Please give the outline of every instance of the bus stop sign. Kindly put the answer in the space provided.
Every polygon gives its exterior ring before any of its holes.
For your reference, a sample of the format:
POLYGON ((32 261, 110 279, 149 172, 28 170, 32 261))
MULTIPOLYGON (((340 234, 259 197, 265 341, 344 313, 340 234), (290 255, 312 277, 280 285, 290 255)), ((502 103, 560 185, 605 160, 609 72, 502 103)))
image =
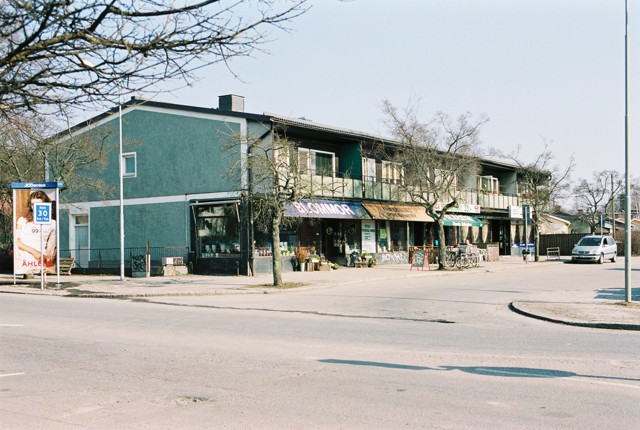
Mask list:
POLYGON ((42 225, 51 223, 51 203, 46 202, 34 203, 34 224, 42 225))

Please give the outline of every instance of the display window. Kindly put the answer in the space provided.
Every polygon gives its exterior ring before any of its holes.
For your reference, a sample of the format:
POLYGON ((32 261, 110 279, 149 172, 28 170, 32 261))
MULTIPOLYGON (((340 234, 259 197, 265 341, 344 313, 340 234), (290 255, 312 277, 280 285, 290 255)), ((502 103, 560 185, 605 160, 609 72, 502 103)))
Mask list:
POLYGON ((386 252, 407 251, 407 221, 378 221, 377 224, 378 252, 386 252))
POLYGON ((240 234, 239 209, 237 204, 233 203, 232 204, 216 205, 202 205, 194 206, 193 209, 196 225, 196 237, 198 257, 205 258, 211 258, 222 257, 240 253, 240 234))

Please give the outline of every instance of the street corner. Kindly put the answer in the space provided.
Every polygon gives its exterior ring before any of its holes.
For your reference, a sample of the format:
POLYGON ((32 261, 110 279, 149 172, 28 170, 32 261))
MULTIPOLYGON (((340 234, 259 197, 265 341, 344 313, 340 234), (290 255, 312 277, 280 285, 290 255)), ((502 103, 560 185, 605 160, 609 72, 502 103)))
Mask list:
POLYGON ((622 330, 640 330, 640 304, 621 302, 566 302, 530 301, 522 300, 509 303, 509 309, 516 313, 527 317, 549 322, 579 327, 622 330))

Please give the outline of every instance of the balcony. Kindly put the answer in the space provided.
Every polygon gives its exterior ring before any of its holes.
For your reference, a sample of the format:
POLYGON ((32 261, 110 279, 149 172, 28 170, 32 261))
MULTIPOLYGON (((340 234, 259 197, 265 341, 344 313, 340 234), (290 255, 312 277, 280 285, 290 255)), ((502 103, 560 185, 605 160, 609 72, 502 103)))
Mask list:
MULTIPOLYGON (((318 197, 331 198, 363 199, 396 202, 412 202, 404 186, 390 181, 378 181, 353 179, 343 177, 314 175, 304 176, 308 181, 311 194, 318 197)), ((510 194, 480 192, 476 190, 469 190, 461 193, 459 202, 469 204, 478 205, 482 208, 491 209, 507 209, 511 206, 521 206, 521 200, 518 195, 510 194)))

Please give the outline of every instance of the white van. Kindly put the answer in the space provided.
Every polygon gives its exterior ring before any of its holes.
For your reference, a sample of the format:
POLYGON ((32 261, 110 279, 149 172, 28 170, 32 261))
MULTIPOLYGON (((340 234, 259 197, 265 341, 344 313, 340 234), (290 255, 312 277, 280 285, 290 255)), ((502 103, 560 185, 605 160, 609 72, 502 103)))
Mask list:
POLYGON ((581 238, 580 240, 573 249, 571 261, 576 262, 584 261, 595 262, 602 264, 605 259, 615 262, 617 257, 617 246, 615 240, 610 236, 591 235, 581 238))

